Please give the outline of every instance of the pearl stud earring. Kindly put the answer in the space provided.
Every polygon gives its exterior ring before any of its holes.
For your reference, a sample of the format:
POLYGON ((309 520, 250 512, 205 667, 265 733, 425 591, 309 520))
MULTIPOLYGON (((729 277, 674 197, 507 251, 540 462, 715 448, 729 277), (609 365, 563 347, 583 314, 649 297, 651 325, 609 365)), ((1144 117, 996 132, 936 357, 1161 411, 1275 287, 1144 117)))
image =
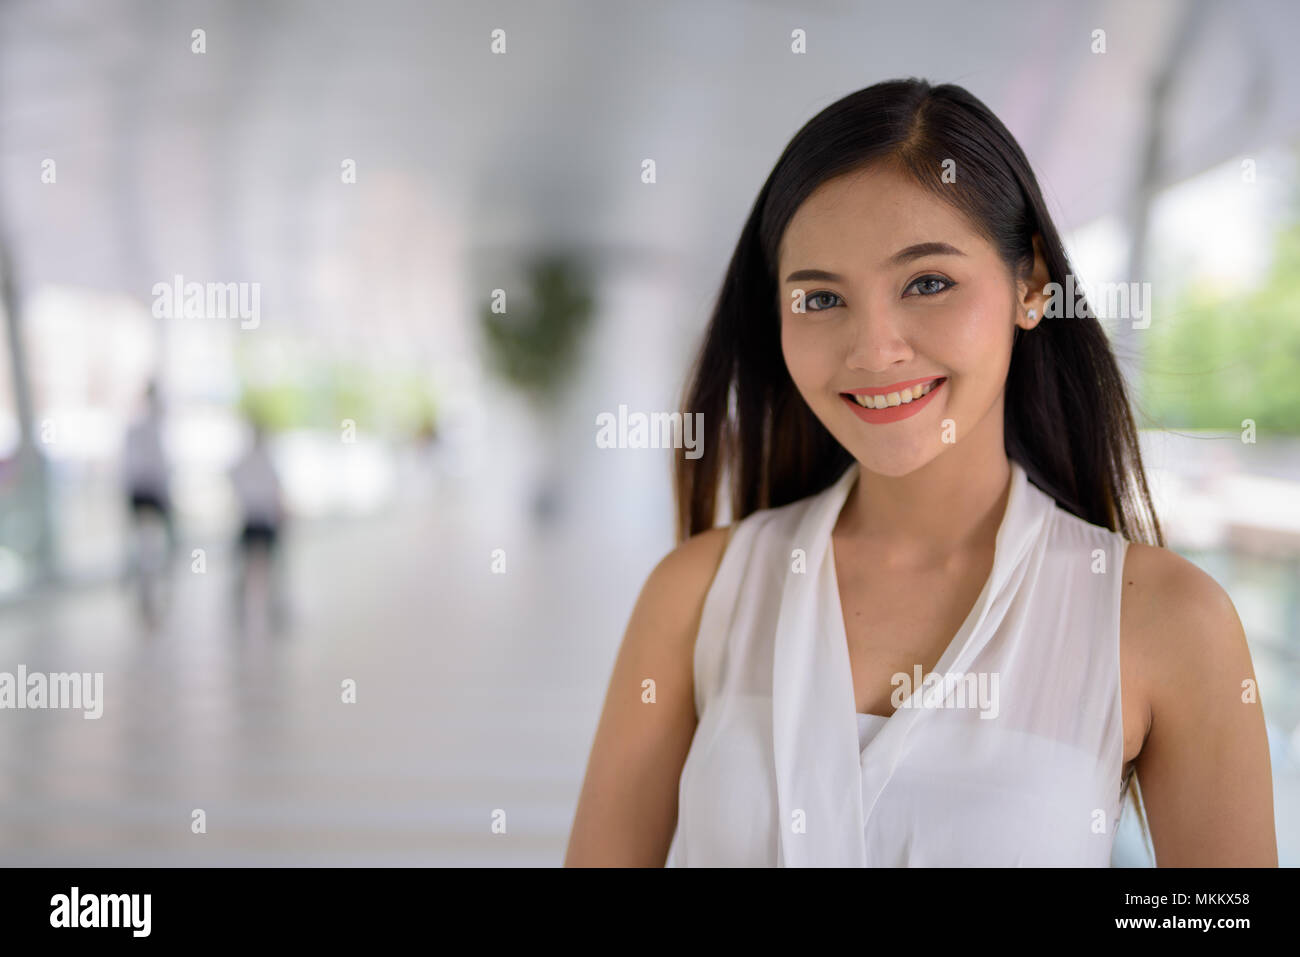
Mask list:
POLYGON ((1037 318, 1036 310, 1032 309, 1029 309, 1027 314, 1029 319, 1032 320, 1037 318))

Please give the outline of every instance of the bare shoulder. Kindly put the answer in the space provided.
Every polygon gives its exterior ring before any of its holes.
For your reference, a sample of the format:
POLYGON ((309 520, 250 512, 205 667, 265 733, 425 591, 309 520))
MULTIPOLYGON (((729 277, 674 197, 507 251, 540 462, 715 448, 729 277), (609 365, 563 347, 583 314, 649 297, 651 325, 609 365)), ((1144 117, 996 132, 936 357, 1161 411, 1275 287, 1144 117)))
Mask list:
POLYGON ((674 634, 694 641, 693 623, 697 626, 704 602, 729 541, 730 528, 725 526, 700 532, 679 545, 660 560, 648 577, 638 600, 635 616, 659 634, 674 634))
POLYGON ((676 547, 663 558, 655 569, 665 577, 679 582, 684 579, 698 579, 701 575, 711 579, 720 561, 730 536, 731 526, 720 526, 696 534, 676 547))
POLYGON ((1196 650, 1207 653, 1232 647, 1244 638, 1235 608, 1226 592, 1214 578, 1193 563, 1169 549, 1132 542, 1128 547, 1123 569, 1124 581, 1122 608, 1123 627, 1134 639, 1137 650, 1162 658, 1174 653, 1196 650))
POLYGON ((1166 548, 1136 543, 1129 544, 1123 570, 1123 593, 1121 609, 1121 632, 1126 654, 1132 655, 1137 669, 1144 702, 1150 712, 1148 726, 1163 709, 1166 719, 1210 694, 1225 694, 1240 690, 1235 679, 1229 686, 1224 680, 1230 675, 1240 679, 1250 672, 1249 654, 1243 627, 1228 594, 1213 577, 1188 560, 1166 548))
POLYGON ((1220 584, 1191 562, 1163 548, 1132 544, 1125 559, 1121 624, 1125 654, 1132 654, 1149 722, 1135 766, 1158 866, 1277 866, 1277 855, 1267 728, 1245 633, 1233 604, 1220 584))

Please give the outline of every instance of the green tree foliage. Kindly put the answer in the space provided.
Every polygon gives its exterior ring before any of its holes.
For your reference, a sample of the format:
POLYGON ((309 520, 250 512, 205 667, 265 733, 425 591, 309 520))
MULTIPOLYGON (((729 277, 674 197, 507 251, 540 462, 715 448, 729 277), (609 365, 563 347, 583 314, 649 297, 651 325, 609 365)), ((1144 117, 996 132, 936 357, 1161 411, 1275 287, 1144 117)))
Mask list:
POLYGON ((408 436, 423 426, 437 423, 437 407, 428 378, 410 370, 376 369, 353 363, 337 362, 297 379, 261 385, 244 385, 239 404, 241 414, 272 432, 300 428, 336 431, 343 419, 353 419, 369 433, 399 438, 408 436))
POLYGON ((1156 309, 1150 329, 1146 331, 1142 406, 1149 420, 1140 424, 1163 428, 1239 430, 1244 419, 1253 419, 1261 435, 1300 435, 1300 223, 1278 234, 1275 259, 1266 282, 1245 295, 1226 294, 1198 283, 1191 283, 1167 310, 1156 309))
POLYGON ((505 381, 526 393, 532 401, 548 405, 557 399, 579 358, 581 341, 593 318, 594 302, 585 282, 568 260, 553 256, 543 258, 528 270, 531 293, 526 304, 510 297, 505 313, 494 313, 489 305, 484 307, 480 316, 490 366, 505 381))

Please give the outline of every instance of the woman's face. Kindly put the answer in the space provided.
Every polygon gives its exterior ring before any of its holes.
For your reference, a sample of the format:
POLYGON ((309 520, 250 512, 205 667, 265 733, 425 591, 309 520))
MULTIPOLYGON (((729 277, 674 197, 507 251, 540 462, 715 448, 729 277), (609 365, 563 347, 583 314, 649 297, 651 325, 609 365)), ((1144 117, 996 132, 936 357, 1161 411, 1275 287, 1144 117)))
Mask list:
POLYGON ((1032 327, 1025 308, 1043 309, 1038 295, 1024 299, 1025 283, 1017 284, 992 245, 975 231, 960 212, 902 174, 887 167, 876 166, 823 182, 796 211, 784 234, 779 257, 783 355, 793 381, 810 408, 831 433, 868 471, 900 477, 924 466, 954 444, 977 438, 1001 446, 1004 390, 1015 326, 1032 327), (850 396, 851 391, 866 398, 870 408, 850 396))

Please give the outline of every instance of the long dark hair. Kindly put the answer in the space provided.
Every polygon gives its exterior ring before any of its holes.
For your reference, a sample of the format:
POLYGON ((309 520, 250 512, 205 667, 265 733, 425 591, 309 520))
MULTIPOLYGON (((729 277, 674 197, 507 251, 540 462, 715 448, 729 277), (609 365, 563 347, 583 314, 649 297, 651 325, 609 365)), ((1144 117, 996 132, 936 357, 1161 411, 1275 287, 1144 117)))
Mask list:
MULTIPOLYGON (((782 235, 798 207, 823 181, 877 162, 889 162, 962 212, 995 247, 1013 275, 1028 278, 1037 234, 1051 281, 1065 287, 1071 266, 1029 163, 1011 133, 982 102, 960 86, 911 79, 884 81, 846 96, 817 114, 789 142, 755 200, 733 255, 684 396, 683 409, 703 415, 700 458, 674 457, 679 541, 714 526, 724 472, 729 477, 731 518, 735 522, 759 509, 784 505, 824 490, 845 472, 853 458, 810 411, 788 373, 781 349, 777 258, 782 235), (947 160, 956 161, 956 182, 942 182, 947 160)), ((1045 317, 1030 334, 1017 329, 1007 376, 1004 427, 1006 454, 1024 469, 1028 478, 1071 514, 1142 543, 1165 545, 1141 461, 1138 437, 1122 377, 1103 328, 1079 296, 1083 309, 1068 319, 1045 317)), ((1145 818, 1135 792, 1134 803, 1145 835, 1145 818)))

